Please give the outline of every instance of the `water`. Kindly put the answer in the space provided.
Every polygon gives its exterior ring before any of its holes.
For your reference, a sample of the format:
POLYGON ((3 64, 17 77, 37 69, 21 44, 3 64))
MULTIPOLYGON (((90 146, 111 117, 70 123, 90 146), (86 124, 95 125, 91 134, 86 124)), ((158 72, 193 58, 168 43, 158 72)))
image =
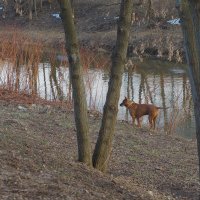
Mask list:
MULTIPOLYGON (((121 88, 120 103, 124 98, 126 96, 138 103, 152 103, 161 107, 170 107, 167 109, 161 110, 157 122, 157 128, 170 134, 177 134, 186 138, 195 138, 195 126, 192 101, 191 97, 190 86, 186 71, 186 67, 179 64, 174 64, 166 62, 148 60, 142 63, 136 63, 136 66, 134 70, 126 70, 123 75, 122 87, 121 88)), ((65 66, 61 66, 56 68, 52 66, 47 62, 40 63, 37 69, 25 66, 20 66, 20 69, 16 70, 10 62, 2 62, 0 65, 0 84, 4 86, 13 86, 13 88, 36 94, 45 99, 50 100, 58 99, 63 100, 71 100, 71 85, 70 85, 68 68, 65 66)), ((93 68, 84 70, 84 76, 88 106, 91 109, 95 109, 102 112, 108 87, 109 71, 98 68, 93 68)), ((126 120, 131 122, 131 119, 126 109, 119 106, 118 120, 126 120)), ((142 125, 148 127, 147 117, 144 117, 142 125)))
MULTIPOLYGON (((123 77, 123 80, 121 100, 126 96, 128 96, 136 102, 145 103, 151 103, 161 107, 169 107, 168 109, 160 110, 160 114, 158 120, 157 126, 162 128, 167 133, 177 134, 186 138, 195 138, 195 124, 194 119, 192 99, 190 90, 190 86, 188 78, 186 71, 186 66, 166 62, 156 61, 149 61, 137 65, 136 69, 133 73, 126 71, 123 77)), ((122 117, 126 111, 123 110, 122 117)), ((126 115, 130 118, 128 114, 126 115)))

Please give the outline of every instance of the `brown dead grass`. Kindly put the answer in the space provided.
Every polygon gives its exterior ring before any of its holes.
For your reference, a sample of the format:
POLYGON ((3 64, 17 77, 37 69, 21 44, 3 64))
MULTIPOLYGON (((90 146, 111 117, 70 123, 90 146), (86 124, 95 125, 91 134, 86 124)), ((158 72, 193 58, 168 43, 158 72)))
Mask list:
MULTIPOLYGON (((157 200, 166 199, 199 199, 199 193, 198 170, 196 141, 190 141, 165 135, 161 133, 154 133, 150 135, 148 130, 144 129, 133 131, 131 125, 118 121, 115 133, 115 137, 112 156, 107 174, 103 174, 95 170, 76 162, 77 155, 76 134, 73 113, 64 107, 54 105, 28 104, 10 103, 1 100, 0 107, 0 155, 1 159, 0 168, 0 197, 2 200, 7 199, 113 199, 153 199, 157 200)), ((90 129, 93 147, 98 133, 100 118, 94 119, 94 115, 90 111, 90 129)))
MULTIPOLYGON (((75 1, 75 20, 78 37, 81 46, 97 50, 100 48, 104 48, 108 50, 111 50, 115 44, 116 38, 117 22, 116 18, 119 14, 119 6, 115 0, 109 1, 102 1, 98 0, 94 1, 90 0, 88 1, 75 1)), ((172 0, 158 4, 156 0, 154 0, 153 6, 157 14, 159 13, 159 20, 154 19, 154 24, 151 28, 147 28, 147 25, 143 23, 145 17, 146 9, 145 5, 139 8, 135 7, 135 12, 138 12, 140 21, 136 21, 132 26, 130 40, 130 45, 136 50, 140 48, 143 43, 145 48, 156 48, 161 50, 165 53, 167 53, 169 49, 169 37, 172 42, 175 50, 182 49, 182 43, 183 39, 180 26, 170 26, 166 21, 171 19, 172 16, 176 18, 177 14, 172 0), (167 16, 161 17, 162 10, 167 10, 167 16), (162 26, 166 27, 163 30, 162 26), (167 7, 164 5, 167 4, 167 7)), ((50 45, 56 47, 65 42, 63 29, 61 20, 53 18, 51 14, 60 12, 59 4, 55 0, 51 10, 45 6, 43 11, 38 10, 38 18, 34 17, 32 21, 29 21, 27 16, 21 17, 16 17, 12 12, 12 15, 8 15, 6 19, 0 18, 0 27, 4 27, 0 31, 0 36, 10 34, 10 30, 14 28, 22 30, 27 35, 34 40, 40 41, 44 44, 50 45)))

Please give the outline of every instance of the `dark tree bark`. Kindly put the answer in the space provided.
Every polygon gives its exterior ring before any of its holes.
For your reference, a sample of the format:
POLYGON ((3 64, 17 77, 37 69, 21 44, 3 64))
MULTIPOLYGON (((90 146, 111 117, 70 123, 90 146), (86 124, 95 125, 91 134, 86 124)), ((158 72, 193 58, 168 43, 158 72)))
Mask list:
POLYGON ((85 163, 90 166, 92 164, 91 153, 91 149, 89 137, 89 129, 87 111, 87 107, 85 91, 83 78, 82 67, 80 62, 80 58, 78 44, 73 17, 73 14, 70 0, 57 0, 60 4, 61 12, 61 17, 63 24, 65 32, 66 45, 66 49, 68 54, 69 64, 70 77, 72 84, 72 89, 74 104, 74 110, 77 135, 78 149, 78 160, 85 163))
POLYGON ((199 162, 199 169, 200 167, 200 1, 198 0, 177 0, 177 6, 180 15, 183 33, 186 51, 188 66, 189 64, 189 77, 192 91, 192 95, 194 104, 195 117, 196 123, 196 133, 198 150, 199 162))
POLYGON ((33 8, 33 4, 34 4, 33 0, 29 0, 28 2, 29 14, 29 20, 32 20, 33 16, 32 12, 33 8))
MULTIPOLYGON (((93 157, 93 166, 101 171, 105 171, 107 167, 108 161, 111 153, 113 137, 114 137, 114 130, 118 109, 118 104, 122 79, 122 74, 124 70, 124 66, 126 58, 127 52, 128 42, 131 23, 131 17, 133 4, 133 0, 122 0, 121 2, 120 17, 118 26, 116 47, 114 51, 113 50, 112 61, 111 76, 110 78, 108 91, 106 101, 104 108, 103 118, 98 138, 93 157)), ((79 161, 86 163, 89 165, 91 164, 91 154, 89 138, 88 133, 88 125, 87 110, 83 79, 77 40, 76 35, 73 18, 73 14, 71 6, 70 0, 57 0, 60 4, 61 10, 61 16, 63 23, 65 32, 66 40, 66 47, 68 54, 70 66, 70 78, 72 82, 74 104, 75 114, 75 119, 77 131, 78 148, 79 156, 79 161)))
POLYGON ((117 37, 116 46, 113 52, 112 59, 111 76, 109 82, 109 86, 106 101, 104 108, 103 117, 99 134, 95 149, 93 156, 93 166, 101 171, 105 171, 107 167, 108 161, 111 153, 114 134, 114 130, 116 122, 116 119, 118 111, 118 103, 119 99, 122 80, 122 75, 124 70, 124 66, 127 53, 128 42, 130 29, 131 25, 131 19, 133 4, 133 0, 122 0, 120 10, 120 16, 118 24, 117 37))
POLYGON ((6 14, 7 10, 8 2, 7 0, 3 0, 3 10, 2 17, 5 18, 6 18, 6 14))
POLYGON ((145 17, 146 17, 147 21, 147 25, 149 26, 154 15, 154 10, 152 8, 152 0, 148 0, 147 5, 147 9, 145 17))

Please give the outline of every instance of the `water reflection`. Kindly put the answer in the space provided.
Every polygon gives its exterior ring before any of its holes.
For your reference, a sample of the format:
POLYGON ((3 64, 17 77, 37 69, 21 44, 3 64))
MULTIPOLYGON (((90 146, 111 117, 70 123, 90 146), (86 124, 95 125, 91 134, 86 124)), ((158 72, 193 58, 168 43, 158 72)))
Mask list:
MULTIPOLYGON (((122 93, 125 95, 130 96, 134 101, 142 103, 151 103, 165 108, 170 107, 167 109, 161 110, 158 121, 158 125, 163 128, 165 132, 170 133, 176 132, 185 137, 195 137, 195 127, 192 102, 190 91, 190 86, 189 81, 187 77, 185 66, 178 66, 180 65, 171 66, 171 64, 166 62, 152 61, 142 63, 138 64, 134 72, 126 71, 124 77, 122 89, 122 93), (132 88, 132 87, 134 88, 134 93, 132 88)), ((124 111, 120 111, 126 116, 130 118, 124 111)), ((121 99, 122 101, 123 97, 122 95, 121 99)), ((145 121, 147 122, 147 118, 145 121)))
MULTIPOLYGON (((120 102, 126 96, 136 102, 143 103, 151 103, 168 109, 161 110, 157 123, 157 127, 164 130, 167 134, 177 133, 185 137, 190 138, 195 137, 195 127, 192 102, 189 81, 184 66, 174 65, 173 67, 172 64, 158 61, 147 61, 149 62, 136 63, 136 67, 128 69, 124 72, 121 93, 120 102)), ((67 67, 61 64, 51 61, 37 65, 19 65, 13 66, 13 64, 6 62, 1 63, 0 74, 1 77, 0 84, 5 87, 18 91, 22 90, 34 95, 38 95, 43 98, 49 100, 53 100, 57 99, 62 101, 65 100, 70 101, 72 100, 71 91, 71 84, 67 67)), ((92 109, 96 109, 102 112, 107 92, 109 75, 108 71, 95 68, 84 70, 84 76, 88 106, 92 109)), ((118 119, 132 121, 126 109, 119 107, 118 119)), ((148 126, 146 117, 143 118, 143 126, 148 126)))

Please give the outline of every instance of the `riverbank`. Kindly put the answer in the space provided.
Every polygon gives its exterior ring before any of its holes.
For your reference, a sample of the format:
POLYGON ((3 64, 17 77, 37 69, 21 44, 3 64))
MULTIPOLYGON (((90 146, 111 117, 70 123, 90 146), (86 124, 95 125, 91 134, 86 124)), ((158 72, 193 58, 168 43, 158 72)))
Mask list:
MULTIPOLYGON (((147 129, 132 129, 132 125, 127 123, 118 121, 116 127, 112 155, 110 159, 108 171, 105 175, 76 162, 77 156, 77 151, 76 136, 73 112, 65 107, 67 105, 49 105, 31 100, 26 104, 28 96, 20 104, 20 98, 15 97, 10 101, 1 100, 0 105, 0 153, 1 161, 0 166, 1 170, 0 175, 1 185, 0 196, 2 200, 7 199, 64 199, 68 198, 73 199, 151 199, 159 200, 164 199, 199 199, 200 190, 198 179, 198 166, 196 141, 175 137, 159 132, 151 132, 147 129)), ((89 111, 90 135, 93 148, 94 147, 100 124, 100 116, 89 111)))
MULTIPOLYGON (((177 13, 175 12, 175 8, 171 9, 168 15, 164 17, 156 17, 153 22, 147 25, 144 16, 146 11, 144 7, 139 7, 140 16, 132 24, 128 51, 129 55, 137 57, 141 60, 145 57, 152 57, 171 61, 184 62, 185 58, 183 46, 183 39, 180 25, 172 25, 166 22, 173 17, 177 17, 177 13)), ((81 1, 75 5, 75 23, 80 46, 96 51, 103 51, 110 55, 116 41, 117 19, 119 12, 119 5, 111 1, 109 6, 105 0, 105 2, 99 1, 94 2, 89 0, 83 2, 81 1)), ((0 31, 0 36, 9 35, 16 32, 21 32, 34 41, 39 41, 44 45, 56 48, 63 46, 65 42, 62 24, 61 20, 52 16, 52 14, 61 12, 57 2, 53 2, 51 10, 49 7, 44 7, 42 11, 38 11, 37 16, 31 21, 28 20, 27 16, 16 16, 10 11, 5 19, 0 18, 0 26, 3 27, 0 31)), ((12 8, 8 9, 12 11, 12 8)))

